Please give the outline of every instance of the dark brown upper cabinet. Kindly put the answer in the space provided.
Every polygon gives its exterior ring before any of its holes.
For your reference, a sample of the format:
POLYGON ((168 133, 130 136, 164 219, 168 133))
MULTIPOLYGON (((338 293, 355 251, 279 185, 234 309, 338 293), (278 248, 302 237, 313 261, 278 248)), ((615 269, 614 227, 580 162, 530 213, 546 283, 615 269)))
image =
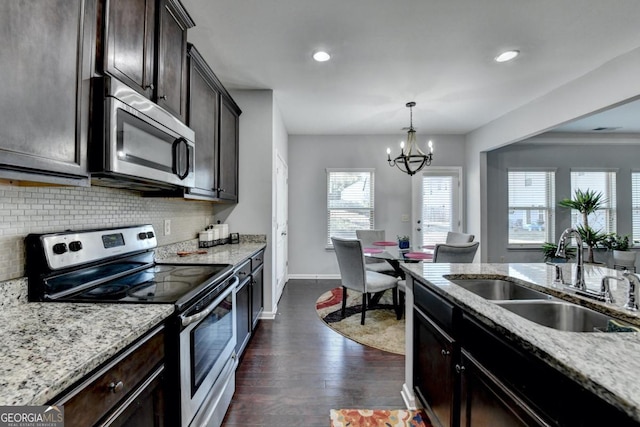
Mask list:
POLYGON ((238 201, 238 176, 239 118, 241 111, 198 51, 193 45, 189 45, 188 52, 189 61, 188 124, 196 133, 195 187, 186 190, 185 197, 189 198, 229 202, 233 203, 238 201))
POLYGON ((103 72, 110 74, 164 108, 182 121, 186 121, 187 59, 187 30, 195 25, 183 5, 177 0, 109 0, 102 3, 104 19, 103 28, 98 45, 98 65, 102 64, 103 72), (105 49, 101 53, 100 45, 105 49))
POLYGON ((0 36, 2 43, 0 50, 0 73, 2 77, 0 88, 0 179, 13 181, 68 185, 89 185, 87 158, 87 148, 90 90, 96 10, 95 3, 90 0, 50 0, 45 2, 33 0, 0 1, 0 36))

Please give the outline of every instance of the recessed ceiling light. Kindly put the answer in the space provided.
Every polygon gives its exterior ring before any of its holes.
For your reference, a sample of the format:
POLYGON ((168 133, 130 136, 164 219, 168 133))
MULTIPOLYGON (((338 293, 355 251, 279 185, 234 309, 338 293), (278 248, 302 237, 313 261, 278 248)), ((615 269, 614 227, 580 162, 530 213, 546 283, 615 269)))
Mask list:
POLYGON ((331 57, 328 52, 322 51, 318 51, 313 54, 314 61, 315 60, 318 62, 323 62, 328 61, 331 57))
POLYGON ((521 53, 517 50, 510 50, 502 53, 495 57, 495 61, 498 62, 506 62, 511 60, 515 58, 521 53))

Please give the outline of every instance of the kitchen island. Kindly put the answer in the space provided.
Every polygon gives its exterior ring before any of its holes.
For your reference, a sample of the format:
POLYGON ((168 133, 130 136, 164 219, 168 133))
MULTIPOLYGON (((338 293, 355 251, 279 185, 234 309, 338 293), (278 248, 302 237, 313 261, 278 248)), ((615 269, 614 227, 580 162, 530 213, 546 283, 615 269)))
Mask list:
MULTIPOLYGON (((544 264, 445 264, 418 263, 402 265, 407 274, 407 319, 406 378, 402 393, 409 408, 417 404, 414 386, 414 339, 416 315, 413 309, 415 292, 420 286, 452 308, 454 329, 461 330, 459 336, 451 338, 453 355, 459 358, 466 356, 465 345, 486 351, 488 364, 505 354, 497 350, 492 353, 489 340, 477 343, 478 331, 486 331, 518 354, 541 366, 541 371, 549 372, 581 393, 584 389, 584 409, 588 410, 593 397, 620 412, 634 424, 640 422, 640 338, 636 332, 597 333, 569 332, 546 327, 530 321, 453 283, 447 279, 482 278, 509 279, 529 288, 608 314, 636 326, 640 325, 640 315, 625 309, 627 285, 611 279, 611 288, 615 303, 604 303, 578 296, 562 286, 553 286, 555 275, 554 267, 544 264), (472 333, 464 330, 463 324, 477 325, 472 333)), ((589 289, 599 289, 602 276, 621 276, 621 272, 594 265, 585 265, 585 279, 589 289)), ((454 376, 462 377, 458 371, 464 371, 464 364, 458 360, 452 364, 454 376)), ((460 378, 454 388, 454 400, 464 403, 465 395, 458 390, 460 378)), ((563 277, 570 278, 574 264, 564 264, 563 277)), ((465 418, 464 410, 453 409, 451 419, 465 418)), ((567 411, 571 411, 569 401, 577 396, 559 396, 558 402, 567 401, 567 411)), ((546 387, 550 394, 558 385, 549 382, 546 387)), ((504 381, 515 389, 517 381, 510 378, 504 381)), ((526 395, 529 385, 516 392, 526 395)), ((529 364, 518 368, 525 372, 530 369, 529 364)), ((449 356, 449 350, 443 349, 441 354, 449 356)), ((510 363, 507 357, 502 365, 510 363)))

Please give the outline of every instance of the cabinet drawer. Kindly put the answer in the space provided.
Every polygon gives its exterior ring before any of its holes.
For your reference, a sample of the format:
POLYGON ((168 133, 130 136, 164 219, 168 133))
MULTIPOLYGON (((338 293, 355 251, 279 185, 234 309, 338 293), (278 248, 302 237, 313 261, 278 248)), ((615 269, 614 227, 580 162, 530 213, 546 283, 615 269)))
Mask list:
POLYGON ((65 413, 65 427, 93 425, 119 403, 145 379, 164 359, 164 331, 162 327, 153 335, 134 345, 82 383, 61 399, 57 401, 54 405, 64 405, 65 413))
POLYGON ((251 271, 253 271, 261 265, 263 264, 264 260, 264 250, 261 250, 261 251, 251 257, 251 271))
POLYGON ((240 281, 241 282, 242 282, 249 277, 252 271, 251 264, 251 260, 249 259, 244 262, 239 266, 235 269, 235 273, 236 273, 240 281))
POLYGON ((439 326, 443 328, 445 332, 454 337, 453 328, 454 306, 428 289, 426 286, 417 281, 414 281, 414 287, 413 291, 414 295, 414 303, 426 314, 437 322, 439 326))

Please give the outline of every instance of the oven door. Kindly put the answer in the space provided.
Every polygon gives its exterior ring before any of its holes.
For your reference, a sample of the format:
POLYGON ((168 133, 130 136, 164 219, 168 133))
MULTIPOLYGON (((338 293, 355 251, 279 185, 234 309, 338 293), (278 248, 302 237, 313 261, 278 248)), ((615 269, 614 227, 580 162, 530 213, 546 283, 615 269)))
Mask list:
POLYGON ((233 291, 238 282, 238 278, 234 276, 224 284, 224 290, 211 303, 201 308, 201 303, 194 304, 194 310, 188 310, 179 317, 183 329, 180 334, 180 346, 181 420, 182 426, 188 426, 193 418, 211 393, 218 393, 217 387, 223 387, 226 382, 226 378, 219 378, 225 367, 235 355, 236 336, 235 303, 235 295, 233 291))

